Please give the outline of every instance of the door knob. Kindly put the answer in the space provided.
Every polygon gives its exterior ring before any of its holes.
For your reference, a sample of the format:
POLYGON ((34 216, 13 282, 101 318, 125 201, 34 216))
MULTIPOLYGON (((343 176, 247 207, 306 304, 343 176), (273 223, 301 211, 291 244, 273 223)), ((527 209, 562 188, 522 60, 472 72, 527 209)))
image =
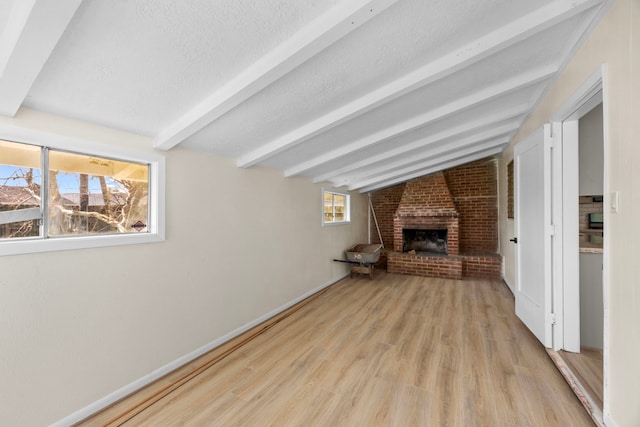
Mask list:
POLYGON ((510 239, 510 241, 516 244, 518 243, 518 241, 517 237, 513 237, 515 238, 510 239))

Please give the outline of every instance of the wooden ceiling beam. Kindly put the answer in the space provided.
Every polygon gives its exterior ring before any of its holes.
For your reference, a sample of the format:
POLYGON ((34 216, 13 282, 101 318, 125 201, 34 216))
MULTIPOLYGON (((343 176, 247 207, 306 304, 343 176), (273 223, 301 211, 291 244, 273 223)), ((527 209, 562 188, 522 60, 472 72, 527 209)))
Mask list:
POLYGON ((313 178, 313 182, 317 183, 329 181, 339 185, 342 179, 345 179, 356 171, 379 162, 384 162, 391 158, 398 156, 448 140, 455 138, 463 138, 471 132, 479 132, 493 126, 497 126, 501 123, 518 118, 522 118, 530 111, 530 105, 527 103, 505 109, 467 121, 438 133, 400 146, 376 155, 368 156, 358 161, 349 163, 347 166, 331 170, 313 178))
POLYGON ((249 167, 276 155, 305 141, 396 99, 419 88, 439 80, 547 29, 601 3, 601 0, 581 0, 575 1, 561 0, 542 7, 434 61, 427 64, 419 69, 396 80, 289 132, 238 158, 237 163, 238 167, 249 167))
POLYGON ((377 183, 366 187, 358 188, 354 187, 353 189, 357 189, 362 193, 366 193, 388 187, 433 173, 452 168, 460 165, 496 155, 502 152, 507 144, 503 144, 483 151, 479 151, 462 157, 458 157, 450 161, 444 161, 444 162, 425 169, 419 170, 412 173, 377 183))
POLYGON ((5 26, 0 33, 0 115, 14 117, 23 102, 36 79, 71 20, 83 0, 59 0, 55 1, 41 0, 15 0, 5 26))
POLYGON ((375 177, 386 173, 422 161, 421 165, 426 165, 428 160, 435 164, 439 163, 441 156, 473 149, 478 146, 481 146, 488 141, 503 140, 509 141, 517 131, 521 124, 521 120, 507 123, 473 135, 425 150, 413 153, 394 161, 387 162, 375 168, 367 169, 356 175, 356 174, 332 181, 335 186, 350 186, 370 177, 375 177))
POLYGON ((397 177, 403 177, 418 171, 431 170, 429 169, 436 168, 440 165, 460 158, 464 158, 479 152, 483 152, 499 146, 501 147, 509 143, 509 137, 503 137, 495 139, 461 149, 450 152, 428 160, 410 165, 403 168, 395 170, 353 183, 346 187, 350 190, 357 189, 393 179, 397 177))
POLYGON ((155 138, 154 147, 161 150, 169 150, 285 75, 380 13, 399 0, 355 0, 340 3, 302 29, 235 77, 225 85, 189 110, 181 117, 165 129, 155 138))
POLYGON ((344 156, 415 130, 441 119, 452 116, 489 101, 509 94, 521 89, 543 82, 551 78, 558 69, 554 66, 547 66, 526 72, 509 79, 485 88, 432 110, 366 136, 343 146, 302 162, 285 170, 284 175, 288 177, 295 176, 344 156))

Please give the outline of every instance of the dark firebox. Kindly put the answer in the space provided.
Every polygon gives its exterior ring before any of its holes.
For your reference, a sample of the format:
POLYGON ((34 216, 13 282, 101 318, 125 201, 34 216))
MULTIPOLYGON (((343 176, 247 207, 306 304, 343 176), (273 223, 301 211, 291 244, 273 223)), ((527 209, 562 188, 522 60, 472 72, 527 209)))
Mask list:
POLYGON ((447 254, 447 229, 433 230, 411 229, 403 229, 403 251, 406 252, 413 250, 417 252, 424 252, 440 254, 447 254))

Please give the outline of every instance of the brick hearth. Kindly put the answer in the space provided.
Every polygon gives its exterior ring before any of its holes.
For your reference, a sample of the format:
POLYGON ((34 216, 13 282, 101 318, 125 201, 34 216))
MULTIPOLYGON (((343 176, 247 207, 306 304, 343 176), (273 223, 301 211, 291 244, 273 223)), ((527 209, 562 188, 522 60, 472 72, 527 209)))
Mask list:
POLYGON ((406 253, 393 251, 387 254, 388 271, 392 273, 409 274, 430 277, 436 277, 454 279, 461 279, 463 274, 463 257, 455 256, 440 256, 436 255, 432 256, 418 255, 414 255, 406 253))

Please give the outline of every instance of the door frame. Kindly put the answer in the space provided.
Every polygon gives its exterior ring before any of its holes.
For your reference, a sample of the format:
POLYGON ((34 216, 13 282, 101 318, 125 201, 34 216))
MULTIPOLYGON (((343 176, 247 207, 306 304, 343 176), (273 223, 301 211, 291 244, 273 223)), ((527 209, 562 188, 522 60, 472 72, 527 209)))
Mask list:
MULTIPOLYGON (((562 262, 557 262, 553 265, 555 282, 553 308, 554 312, 561 321, 554 330, 554 349, 565 349, 569 351, 579 351, 580 343, 579 302, 579 227, 578 198, 579 194, 578 155, 578 119, 599 104, 603 103, 603 216, 606 225, 610 211, 613 194, 609 190, 609 128, 607 94, 607 78, 606 65, 601 65, 568 99, 551 117, 553 131, 562 153, 561 160, 554 170, 560 174, 562 186, 558 197, 554 197, 553 212, 557 232, 560 237, 559 246, 553 246, 554 253, 562 255, 562 262)), ((609 256, 610 238, 605 225, 603 240, 603 303, 604 307, 603 344, 603 414, 609 414, 609 292, 610 288, 609 273, 610 263, 609 256)))

